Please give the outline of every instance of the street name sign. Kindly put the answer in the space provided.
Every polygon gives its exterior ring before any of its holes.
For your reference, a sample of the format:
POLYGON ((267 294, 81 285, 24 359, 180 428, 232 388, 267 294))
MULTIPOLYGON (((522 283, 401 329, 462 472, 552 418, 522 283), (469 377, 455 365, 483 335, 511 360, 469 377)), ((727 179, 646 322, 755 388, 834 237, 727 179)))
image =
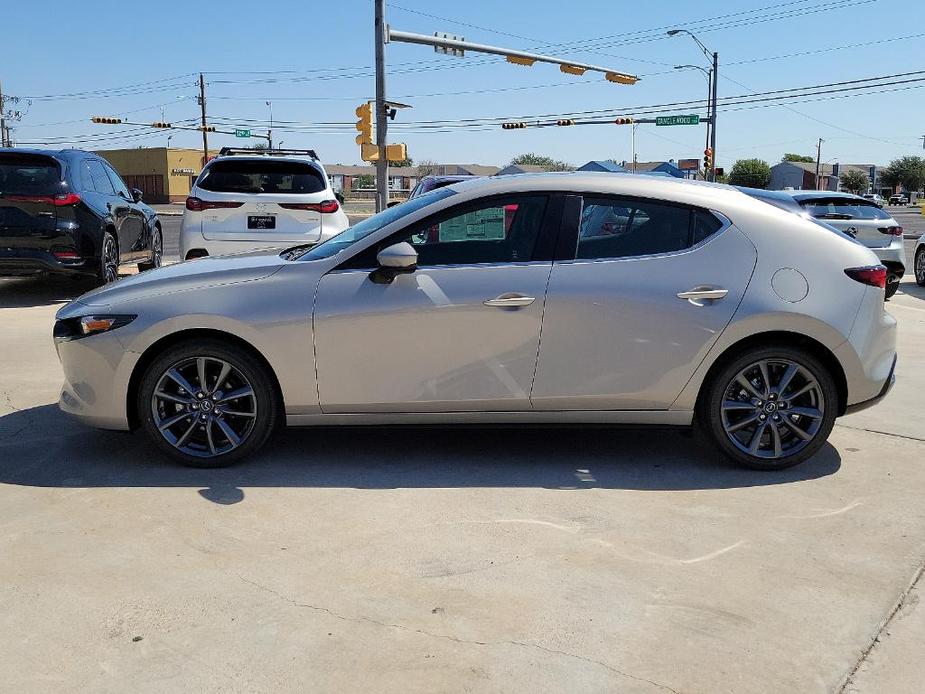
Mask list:
POLYGON ((655 122, 656 126, 694 125, 698 125, 700 122, 700 115, 692 114, 690 115, 677 115, 656 117, 655 122))
POLYGON ((248 129, 236 129, 234 133, 236 137, 241 138, 251 138, 251 131, 248 129))

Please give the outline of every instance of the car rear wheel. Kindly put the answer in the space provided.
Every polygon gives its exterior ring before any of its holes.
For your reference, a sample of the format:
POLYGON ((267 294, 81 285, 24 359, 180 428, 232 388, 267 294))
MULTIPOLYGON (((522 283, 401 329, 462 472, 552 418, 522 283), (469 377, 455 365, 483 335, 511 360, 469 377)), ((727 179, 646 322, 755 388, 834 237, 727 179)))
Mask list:
POLYGON ((245 349, 213 340, 202 340, 180 344, 168 349, 149 366, 142 379, 138 394, 137 407, 144 429, 161 451, 184 465, 201 468, 211 468, 229 465, 257 451, 270 435, 277 416, 278 406, 271 375, 263 364, 245 349))
POLYGON ((776 470, 796 465, 813 455, 825 442, 834 424, 838 403, 837 391, 832 376, 823 364, 808 352, 784 346, 778 346, 747 351, 719 370, 708 385, 698 413, 701 423, 714 441, 725 454, 741 465, 760 470, 776 470))
POLYGON ((151 249, 152 253, 150 262, 137 263, 139 271, 145 271, 158 268, 162 266, 163 240, 163 236, 160 227, 155 226, 152 232, 151 245, 151 249))
POLYGON ((922 245, 916 254, 914 262, 914 272, 916 281, 919 286, 925 286, 925 245, 922 245))
POLYGON ((100 266, 97 278, 98 283, 102 285, 108 284, 118 280, 119 257, 118 245, 114 235, 107 230, 103 235, 100 257, 100 266))

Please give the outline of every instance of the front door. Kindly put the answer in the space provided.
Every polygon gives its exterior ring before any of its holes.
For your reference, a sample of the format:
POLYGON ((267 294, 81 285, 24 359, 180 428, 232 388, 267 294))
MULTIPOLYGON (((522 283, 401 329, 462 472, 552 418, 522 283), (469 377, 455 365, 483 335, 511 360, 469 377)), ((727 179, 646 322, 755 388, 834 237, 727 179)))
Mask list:
POLYGON ((733 315, 744 294, 756 262, 756 249, 742 234, 708 211, 653 200, 586 197, 581 209, 574 260, 557 261, 551 273, 537 373, 532 396, 535 409, 632 410, 668 409, 733 315))
POLYGON ((551 268, 551 255, 541 260, 536 249, 549 246, 537 242, 550 228, 546 221, 547 195, 497 198, 458 206, 401 231, 320 279, 315 300, 314 329, 320 403, 324 413, 377 412, 428 412, 482 410, 510 411, 530 409, 529 395, 535 371, 546 286, 551 268), (384 246, 404 241, 411 243, 418 253, 418 269, 384 281, 370 272, 375 269, 375 253, 384 246))

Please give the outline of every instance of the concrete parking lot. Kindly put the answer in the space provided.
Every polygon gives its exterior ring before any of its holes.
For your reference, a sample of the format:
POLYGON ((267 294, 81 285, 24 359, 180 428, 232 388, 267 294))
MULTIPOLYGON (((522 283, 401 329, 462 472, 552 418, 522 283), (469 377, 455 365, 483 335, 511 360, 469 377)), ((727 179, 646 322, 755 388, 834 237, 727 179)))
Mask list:
POLYGON ((92 431, 64 418, 55 405, 62 376, 50 337, 54 310, 80 290, 70 282, 0 281, 0 628, 0 689, 13 692, 303 692, 489 692, 538 691, 702 692, 921 691, 925 615, 916 585, 925 559, 925 429, 921 412, 925 386, 925 292, 908 276, 888 309, 900 320, 898 385, 881 406, 839 420, 828 445, 814 459, 792 470, 765 474, 735 468, 682 432, 600 429, 444 430, 294 430, 279 433, 257 457, 237 467, 207 472, 179 468, 161 458, 140 435, 92 431))

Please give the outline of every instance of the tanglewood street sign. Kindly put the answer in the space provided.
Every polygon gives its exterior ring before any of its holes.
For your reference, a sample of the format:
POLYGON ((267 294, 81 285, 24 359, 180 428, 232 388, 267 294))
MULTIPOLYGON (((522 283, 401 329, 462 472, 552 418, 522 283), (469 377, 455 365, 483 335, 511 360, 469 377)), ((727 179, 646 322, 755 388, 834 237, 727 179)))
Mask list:
POLYGON ((700 115, 692 114, 690 115, 677 115, 656 117, 655 122, 656 126, 694 125, 698 125, 700 122, 700 115))

